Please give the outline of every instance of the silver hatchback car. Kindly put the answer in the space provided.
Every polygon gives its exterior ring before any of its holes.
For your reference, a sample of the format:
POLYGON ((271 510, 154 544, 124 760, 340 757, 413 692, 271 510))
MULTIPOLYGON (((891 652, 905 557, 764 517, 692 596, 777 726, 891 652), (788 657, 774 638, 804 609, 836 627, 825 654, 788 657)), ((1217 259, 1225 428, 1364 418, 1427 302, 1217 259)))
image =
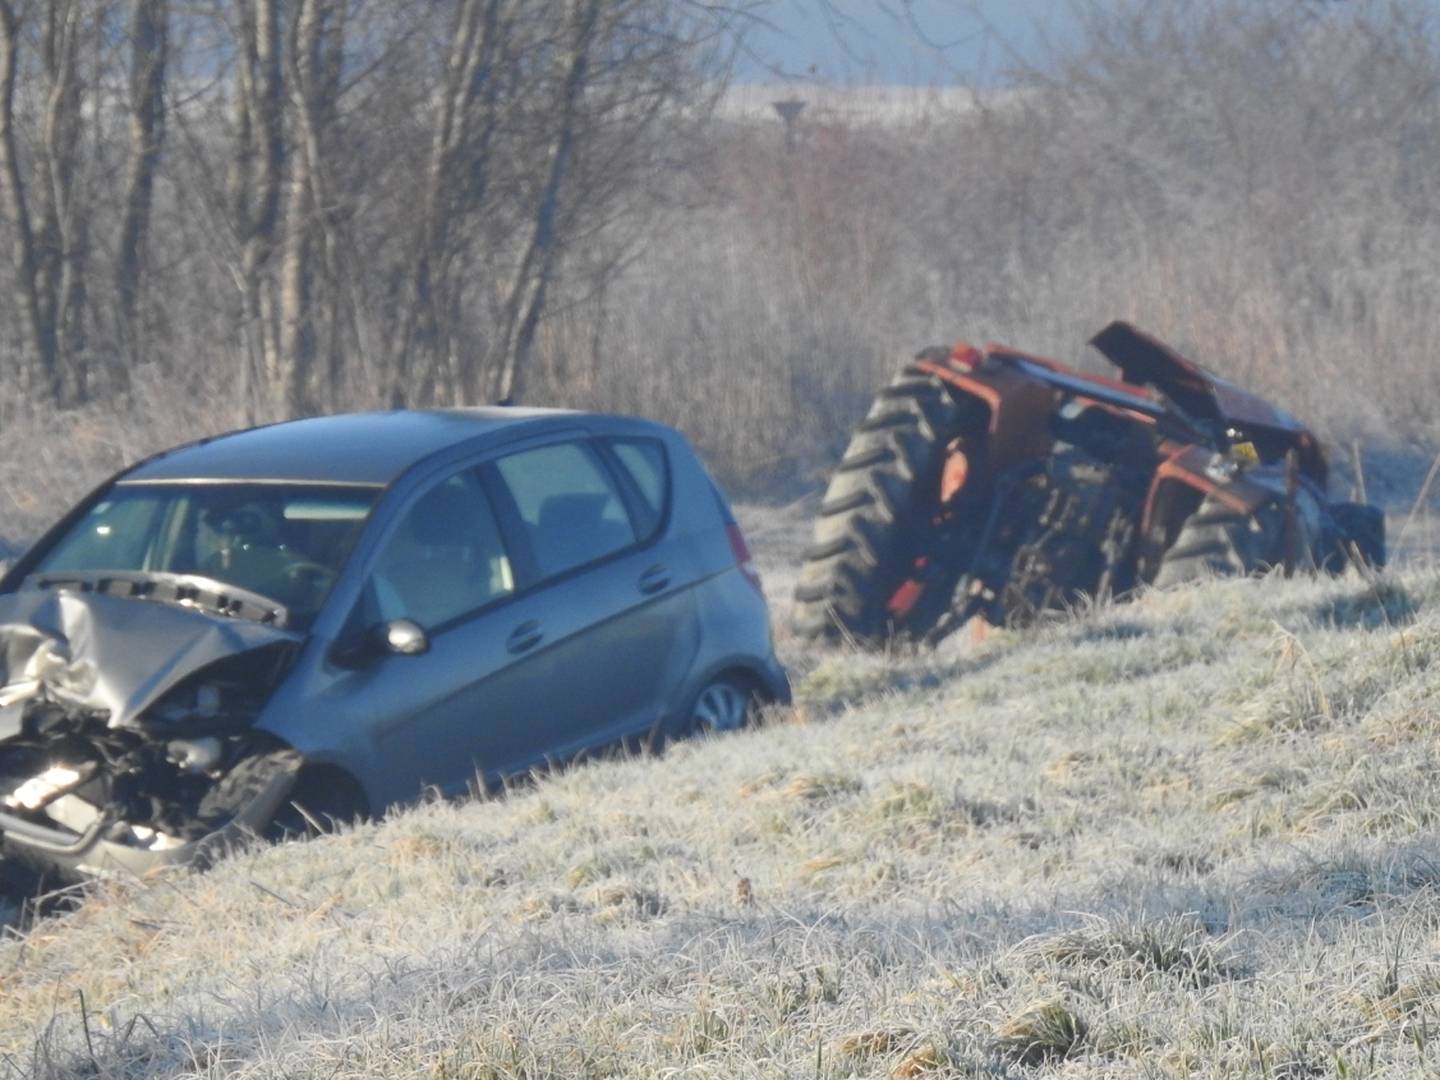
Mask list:
POLYGON ((0 579, 0 829, 4 855, 76 878, 196 860, 240 834, 282 831, 381 811, 431 788, 454 794, 606 745, 742 726, 758 703, 788 701, 789 685, 774 652, 766 604, 743 538, 722 495, 680 433, 644 420, 561 411, 495 408, 374 413, 301 420, 203 440, 153 457, 113 477, 72 510, 0 579))

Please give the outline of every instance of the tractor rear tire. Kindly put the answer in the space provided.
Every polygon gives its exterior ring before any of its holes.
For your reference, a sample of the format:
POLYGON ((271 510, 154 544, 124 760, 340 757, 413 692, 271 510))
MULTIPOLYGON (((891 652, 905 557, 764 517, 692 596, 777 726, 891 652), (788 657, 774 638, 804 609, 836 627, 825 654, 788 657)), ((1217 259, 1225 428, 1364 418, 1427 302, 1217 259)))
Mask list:
POLYGON ((1153 583, 1156 588, 1168 588, 1192 581, 1218 576, 1247 576, 1260 573, 1284 562, 1285 509, 1277 502, 1265 505, 1254 515, 1238 511, 1212 496, 1207 496, 1184 522, 1173 544, 1163 555, 1153 583))
POLYGON ((938 505, 940 477, 948 443, 961 429, 962 410, 940 379, 917 367, 908 365, 876 398, 867 415, 854 432, 844 456, 831 479, 817 517, 813 542, 804 555, 792 624, 797 635, 807 639, 852 640, 865 645, 880 645, 895 635, 919 638, 933 625, 949 605, 949 589, 932 584, 924 599, 899 619, 887 607, 896 590, 912 575, 938 505))

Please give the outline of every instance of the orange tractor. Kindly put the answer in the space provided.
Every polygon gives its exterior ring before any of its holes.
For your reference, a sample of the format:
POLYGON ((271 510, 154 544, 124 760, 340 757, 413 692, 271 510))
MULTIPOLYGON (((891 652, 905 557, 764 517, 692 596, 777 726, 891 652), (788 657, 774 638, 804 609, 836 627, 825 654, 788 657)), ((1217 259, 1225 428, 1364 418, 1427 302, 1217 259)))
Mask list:
POLYGON ((1251 574, 1273 569, 1341 572, 1347 565, 1382 566, 1385 560, 1384 517, 1377 507, 1328 500, 1326 459, 1314 435, 1286 412, 1202 368, 1124 322, 1112 322, 1089 342, 1119 369, 1120 379, 1099 377, 999 345, 927 349, 878 394, 829 482, 796 592, 795 627, 802 636, 879 644, 895 636, 933 643, 976 616, 994 625, 1021 626, 1083 600, 1123 595, 1143 585, 1166 586, 1213 574, 1251 574))

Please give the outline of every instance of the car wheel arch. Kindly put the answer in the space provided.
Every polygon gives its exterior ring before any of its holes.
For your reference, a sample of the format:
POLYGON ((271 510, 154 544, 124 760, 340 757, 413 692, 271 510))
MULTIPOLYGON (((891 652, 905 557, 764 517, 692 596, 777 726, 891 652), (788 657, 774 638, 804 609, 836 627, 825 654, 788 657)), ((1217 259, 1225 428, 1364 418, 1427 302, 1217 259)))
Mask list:
POLYGON ((750 694, 759 706, 774 705, 778 699, 774 689, 762 673, 743 661, 732 661, 716 665, 707 671, 703 677, 693 680, 682 702, 682 707, 671 718, 668 728, 674 734, 687 734, 691 725, 692 715, 702 695, 710 688, 721 682, 736 684, 750 694))
POLYGON ((342 798, 351 806, 357 808, 360 816, 369 817, 371 813, 370 802, 363 785, 354 775, 344 768, 334 763, 305 761, 296 780, 294 791, 302 798, 306 793, 330 790, 343 792, 342 798))
POLYGON ((370 817, 369 800, 362 785, 353 775, 341 767, 327 763, 304 762, 301 767, 291 791, 270 824, 267 834, 272 840, 328 832, 338 826, 370 817))
POLYGON ((314 745, 304 738, 293 738, 270 725, 256 725, 250 753, 284 749, 299 755, 300 764, 292 790, 297 792, 333 786, 343 789, 350 799, 350 804, 361 808, 363 816, 370 816, 373 812, 371 791, 345 758, 335 756, 324 745, 314 745))

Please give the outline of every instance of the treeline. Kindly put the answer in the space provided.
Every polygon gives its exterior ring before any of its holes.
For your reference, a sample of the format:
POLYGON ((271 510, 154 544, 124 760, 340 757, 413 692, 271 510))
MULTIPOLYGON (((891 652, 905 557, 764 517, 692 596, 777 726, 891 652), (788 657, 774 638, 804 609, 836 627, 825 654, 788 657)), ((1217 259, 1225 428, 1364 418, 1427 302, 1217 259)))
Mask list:
POLYGON ((0 209, 9 241, 0 291, 10 412, 120 400, 136 375, 252 420, 366 403, 431 404, 522 397, 541 321, 555 300, 602 290, 628 255, 649 187, 678 159, 731 42, 734 11, 648 0, 0 0, 0 209))
POLYGON ((888 95, 849 91, 842 111, 798 81, 773 94, 808 101, 789 146, 778 118, 711 111, 737 37, 764 4, 649 0, 2 0, 0 217, 24 223, 0 258, 0 536, 22 537, 105 471, 163 445, 252 421, 343 408, 501 400, 625 410, 679 424, 726 482, 751 492, 814 488, 877 388, 914 349, 959 338, 1000 341, 1079 361, 1087 338, 1113 318, 1128 318, 1305 418, 1345 454, 1349 440, 1398 442, 1423 473, 1440 441, 1440 32, 1431 0, 1073 0, 1077 30, 995 89, 947 92, 932 108, 894 111, 888 95))

